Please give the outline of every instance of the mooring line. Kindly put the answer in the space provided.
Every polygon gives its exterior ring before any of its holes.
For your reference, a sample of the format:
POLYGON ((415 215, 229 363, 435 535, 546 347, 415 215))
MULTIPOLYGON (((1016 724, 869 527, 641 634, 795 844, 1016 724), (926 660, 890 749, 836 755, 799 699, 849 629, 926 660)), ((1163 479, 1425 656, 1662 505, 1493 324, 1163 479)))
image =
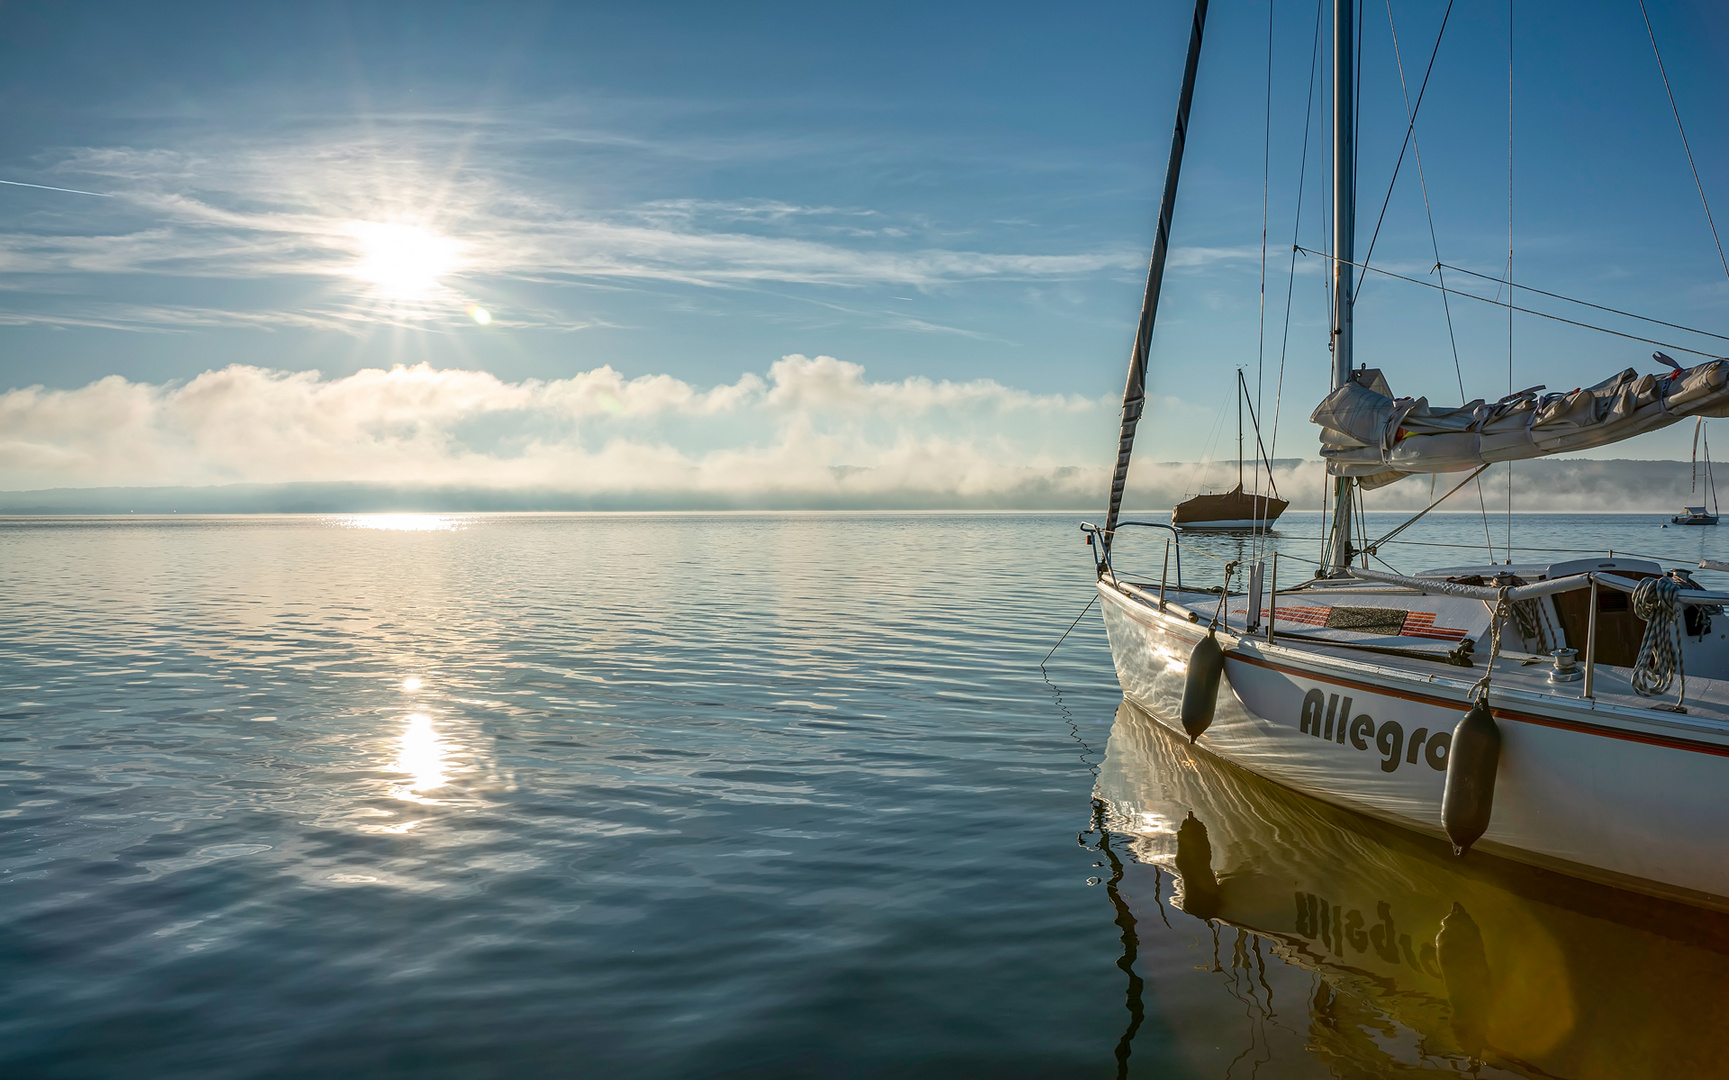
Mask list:
POLYGON ((1096 590, 1094 595, 1058 641, 1047 654, 1040 665, 1042 671, 1047 662, 1073 629, 1086 614, 1098 597, 1096 590))

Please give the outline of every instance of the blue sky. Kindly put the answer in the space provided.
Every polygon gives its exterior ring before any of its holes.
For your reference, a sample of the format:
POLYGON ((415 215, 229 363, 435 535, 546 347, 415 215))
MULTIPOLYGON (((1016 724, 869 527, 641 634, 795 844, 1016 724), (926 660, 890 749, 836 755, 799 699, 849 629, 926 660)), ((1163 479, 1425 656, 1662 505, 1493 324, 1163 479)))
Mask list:
MULTIPOLYGON (((754 453, 766 476, 781 462, 881 469, 964 451, 982 468, 1104 470, 1142 281, 1191 5, 429 4, 65 4, 0 7, 0 179, 105 193, 109 198, 0 186, 0 390, 45 389, 0 405, 28 446, 0 452, 0 486, 375 477, 420 461, 416 480, 563 447, 535 477, 578 476, 621 445, 658 457, 713 470, 716 453, 754 453), (228 452, 203 422, 272 412, 265 398, 310 371, 359 418, 339 437, 310 426, 228 452), (567 385, 598 370, 674 389, 636 424, 521 405, 522 388, 567 385), (454 375, 436 417, 358 401, 354 373, 423 363, 454 375), (690 400, 759 379, 724 422, 691 423, 690 400), (845 371, 814 411, 793 414, 789 378, 845 371), (238 363, 267 374, 222 384, 245 401, 187 395, 200 376, 238 363), (92 406, 116 393, 132 404, 96 446, 92 406), (299 440, 315 440, 320 472, 283 468, 299 440), (507 389, 479 394, 475 372, 507 389), (781 361, 831 356, 838 368, 781 361)), ((1514 10, 1514 267, 1521 282, 1728 333, 1729 285, 1711 242, 1635 1, 1517 4, 1514 10)), ((1277 377, 1316 6, 1274 4, 1266 348, 1257 333, 1269 8, 1218 1, 1209 24, 1152 381, 1160 400, 1141 437, 1148 460, 1193 460, 1216 448, 1235 366, 1277 377)), ((1497 274, 1507 252, 1507 3, 1456 2, 1416 130, 1444 261, 1497 274)), ((1729 17, 1713 4, 1667 1, 1650 12, 1713 209, 1729 226, 1729 126, 1721 109, 1729 17)), ((1359 358, 1386 369, 1396 391, 1457 401, 1452 349, 1435 293, 1371 277, 1359 309, 1359 358)), ((1406 124, 1385 5, 1365 5, 1359 252, 1365 249, 1406 124)), ((1649 360, 1650 347, 1520 317, 1514 328, 1514 383, 1564 389, 1649 360)), ((1307 414, 1324 391, 1327 367, 1318 258, 1298 259, 1278 452, 1313 456, 1307 414)), ((1469 396, 1507 392, 1507 320, 1489 306, 1458 299, 1452 313, 1469 396)), ((1424 277, 1433 262, 1415 159, 1408 156, 1374 252, 1377 265, 1424 277)), ((1390 7, 1413 96, 1446 4, 1397 0, 1390 7)), ((1318 247, 1325 150, 1312 132, 1302 242, 1318 247)), ((1615 456, 1684 457, 1686 433, 1674 430, 1616 450, 1615 456)), ((1666 330, 1644 336, 1711 348, 1666 330)))

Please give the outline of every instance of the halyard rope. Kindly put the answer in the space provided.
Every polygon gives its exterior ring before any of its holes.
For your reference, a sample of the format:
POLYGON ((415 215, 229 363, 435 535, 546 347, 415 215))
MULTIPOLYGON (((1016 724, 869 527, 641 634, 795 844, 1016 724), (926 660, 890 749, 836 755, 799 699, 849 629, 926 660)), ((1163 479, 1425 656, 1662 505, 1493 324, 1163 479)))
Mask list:
POLYGON ((1501 637, 1503 624, 1512 614, 1512 603, 1507 596, 1512 586, 1501 586, 1498 590, 1498 597, 1490 621, 1491 650, 1485 674, 1468 692, 1468 697, 1478 703, 1486 705, 1494 665, 1501 652, 1501 637))
POLYGON ((1631 680, 1633 691, 1642 696, 1652 697, 1665 694, 1678 674, 1681 680, 1678 704, 1684 702, 1685 692, 1684 666, 1681 654, 1678 583, 1666 576, 1641 579, 1632 595, 1632 608, 1635 615, 1647 622, 1631 680))

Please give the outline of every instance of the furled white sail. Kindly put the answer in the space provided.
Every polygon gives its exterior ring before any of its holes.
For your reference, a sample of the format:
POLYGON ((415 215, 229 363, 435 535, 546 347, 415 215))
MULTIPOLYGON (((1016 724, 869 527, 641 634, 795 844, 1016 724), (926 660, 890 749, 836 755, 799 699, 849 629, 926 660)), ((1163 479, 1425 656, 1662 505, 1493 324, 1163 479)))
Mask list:
POLYGON ((1720 359, 1667 373, 1642 375, 1630 368, 1598 384, 1564 393, 1538 393, 1545 387, 1535 387, 1492 403, 1480 400, 1456 408, 1432 408, 1425 398, 1394 398, 1379 370, 1363 370, 1328 396, 1312 414, 1311 421, 1321 426, 1322 455, 1332 476, 1354 477, 1363 488, 1379 487, 1409 475, 1460 471, 1486 464, 1577 451, 1610 444, 1696 416, 1729 417, 1729 361, 1720 359))

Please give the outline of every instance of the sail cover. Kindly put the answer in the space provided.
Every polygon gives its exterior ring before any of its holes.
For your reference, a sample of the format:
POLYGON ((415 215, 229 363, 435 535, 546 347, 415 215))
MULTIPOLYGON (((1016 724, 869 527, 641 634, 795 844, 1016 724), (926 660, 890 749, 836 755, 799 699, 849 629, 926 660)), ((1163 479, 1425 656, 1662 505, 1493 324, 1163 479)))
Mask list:
POLYGON ((1457 408, 1431 408, 1426 398, 1394 398, 1379 370, 1365 369, 1330 394, 1310 416, 1321 428, 1322 453, 1331 475, 1355 478, 1363 488, 1376 488, 1410 475, 1462 471, 1486 464, 1584 450, 1617 442, 1696 416, 1729 417, 1729 361, 1719 359, 1653 376, 1629 368, 1600 383, 1563 393, 1539 393, 1544 387, 1532 388, 1491 403, 1479 399, 1457 408))

